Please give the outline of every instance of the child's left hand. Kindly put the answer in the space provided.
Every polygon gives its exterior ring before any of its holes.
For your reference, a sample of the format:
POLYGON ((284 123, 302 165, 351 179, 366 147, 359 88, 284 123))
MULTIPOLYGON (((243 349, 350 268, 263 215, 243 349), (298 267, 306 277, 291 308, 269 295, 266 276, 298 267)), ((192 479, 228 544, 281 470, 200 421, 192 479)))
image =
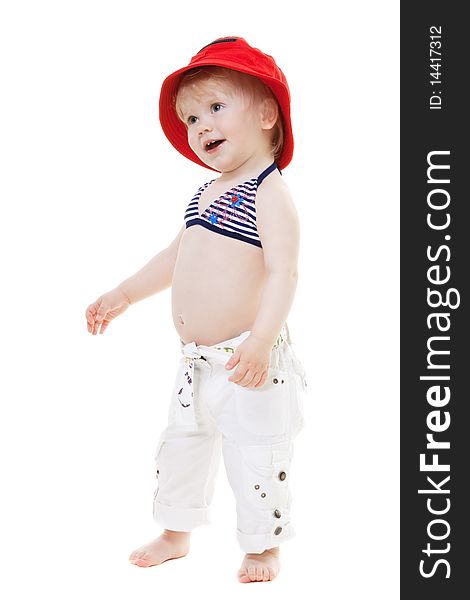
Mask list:
POLYGON ((272 347, 264 341, 253 336, 249 335, 236 349, 234 354, 226 364, 225 367, 228 371, 238 365, 234 373, 228 379, 228 380, 244 387, 260 387, 265 383, 268 373, 271 351, 272 347))

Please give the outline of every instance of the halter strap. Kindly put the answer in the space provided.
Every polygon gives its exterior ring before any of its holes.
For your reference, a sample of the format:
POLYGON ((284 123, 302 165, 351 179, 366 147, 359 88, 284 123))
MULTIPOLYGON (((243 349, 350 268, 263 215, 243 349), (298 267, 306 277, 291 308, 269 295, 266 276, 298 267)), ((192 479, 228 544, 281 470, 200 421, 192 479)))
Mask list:
POLYGON ((276 162, 274 162, 260 174, 257 179, 257 185, 259 186, 266 177, 273 171, 277 168, 282 176, 282 173, 278 166, 276 162))

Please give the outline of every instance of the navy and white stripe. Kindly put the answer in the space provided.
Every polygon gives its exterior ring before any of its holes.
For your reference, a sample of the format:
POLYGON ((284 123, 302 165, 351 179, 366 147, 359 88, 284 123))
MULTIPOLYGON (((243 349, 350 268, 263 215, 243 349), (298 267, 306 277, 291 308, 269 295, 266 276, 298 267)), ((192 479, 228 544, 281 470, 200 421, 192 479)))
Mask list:
POLYGON ((209 181, 200 188, 190 202, 186 210, 184 219, 187 228, 196 225, 200 225, 209 230, 226 236, 246 242, 261 248, 262 245, 258 235, 256 221, 256 209, 255 200, 258 187, 266 176, 278 167, 275 162, 258 176, 235 186, 214 200, 201 215, 198 211, 199 199, 202 193, 214 180, 209 181))

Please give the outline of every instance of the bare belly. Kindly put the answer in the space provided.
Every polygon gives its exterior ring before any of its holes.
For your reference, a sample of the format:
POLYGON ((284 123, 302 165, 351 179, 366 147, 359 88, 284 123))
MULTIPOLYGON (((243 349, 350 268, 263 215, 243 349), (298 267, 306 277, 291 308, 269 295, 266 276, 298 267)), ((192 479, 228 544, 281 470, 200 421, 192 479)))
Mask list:
POLYGON ((207 230, 200 226, 196 225, 187 229, 182 236, 172 282, 172 312, 174 324, 180 338, 185 344, 193 341, 198 345, 212 345, 237 336, 244 331, 251 330, 259 308, 265 279, 265 273, 262 249, 242 241, 230 238, 207 230))

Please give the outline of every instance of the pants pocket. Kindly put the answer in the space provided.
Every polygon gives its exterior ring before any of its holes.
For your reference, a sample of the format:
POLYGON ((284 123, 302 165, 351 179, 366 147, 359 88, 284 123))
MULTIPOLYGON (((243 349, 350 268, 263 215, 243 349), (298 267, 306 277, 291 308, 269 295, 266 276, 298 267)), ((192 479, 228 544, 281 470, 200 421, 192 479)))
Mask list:
POLYGON ((291 353, 293 368, 295 372, 298 376, 300 381, 301 386, 301 390, 305 393, 307 393, 307 380, 305 368, 292 349, 291 348, 291 353))
POLYGON ((241 427, 252 434, 271 436, 282 435, 288 430, 289 404, 293 387, 291 383, 291 374, 284 370, 269 367, 267 380, 261 388, 244 387, 234 383, 237 418, 241 427))
POLYGON ((242 472, 243 484, 238 501, 239 520, 238 525, 240 531, 247 534, 262 533, 272 536, 273 547, 282 538, 282 534, 290 524, 290 516, 291 496, 289 488, 292 456, 293 452, 292 443, 288 441, 272 445, 262 446, 244 446, 240 448, 243 459, 242 472))

